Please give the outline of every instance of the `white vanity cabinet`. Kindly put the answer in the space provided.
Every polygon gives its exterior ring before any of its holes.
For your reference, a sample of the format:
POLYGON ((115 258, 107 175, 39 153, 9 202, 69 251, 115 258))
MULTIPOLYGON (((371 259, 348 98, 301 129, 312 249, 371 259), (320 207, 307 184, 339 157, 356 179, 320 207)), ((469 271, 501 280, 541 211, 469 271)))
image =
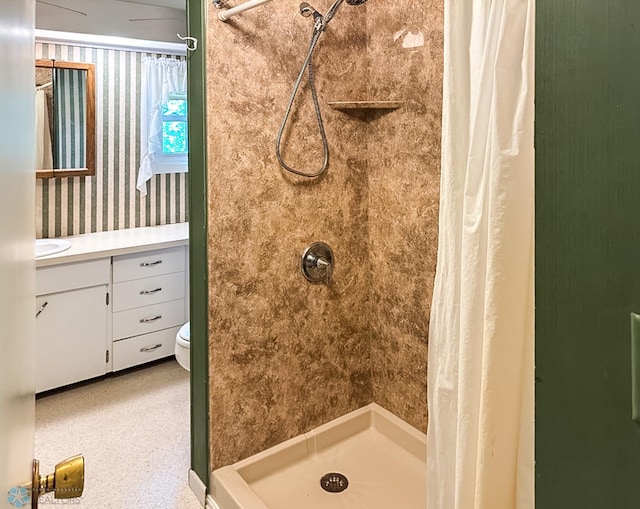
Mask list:
POLYGON ((70 247, 63 251, 36 259, 36 392, 42 392, 141 364, 174 354, 176 332, 188 319, 188 223, 173 224, 85 234, 67 237, 70 247))
POLYGON ((36 393, 105 374, 110 369, 109 356, 111 341, 109 334, 109 305, 108 298, 111 270, 111 258, 92 260, 38 268, 36 280, 36 393))
POLYGON ((186 247, 180 246, 117 256, 113 256, 113 296, 112 321, 113 341, 113 371, 120 370, 174 354, 176 332, 187 320, 187 302, 186 247))

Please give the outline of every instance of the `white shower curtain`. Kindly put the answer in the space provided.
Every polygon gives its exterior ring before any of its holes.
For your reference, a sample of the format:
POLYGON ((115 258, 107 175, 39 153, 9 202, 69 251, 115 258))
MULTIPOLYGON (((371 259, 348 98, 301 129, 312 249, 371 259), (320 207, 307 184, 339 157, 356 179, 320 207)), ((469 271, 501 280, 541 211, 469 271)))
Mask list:
POLYGON ((427 443, 428 470, 427 509, 534 509, 533 338, 534 112, 534 0, 445 0, 445 39, 441 197, 440 206, 438 260, 430 326, 428 389, 429 421, 427 443))

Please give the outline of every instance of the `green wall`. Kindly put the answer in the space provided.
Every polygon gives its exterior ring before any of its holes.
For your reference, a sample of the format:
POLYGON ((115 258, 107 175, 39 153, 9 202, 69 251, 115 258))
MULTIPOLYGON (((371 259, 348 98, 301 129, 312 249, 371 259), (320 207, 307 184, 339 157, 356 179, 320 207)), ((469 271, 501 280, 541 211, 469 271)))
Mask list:
POLYGON ((188 51, 189 139, 189 166, 190 182, 189 191, 190 281, 191 331, 191 466, 201 480, 208 486, 209 480, 209 441, 208 418, 209 402, 208 379, 209 353, 208 348, 208 309, 207 204, 206 89, 205 85, 206 65, 206 57, 205 0, 187 0, 187 19, 189 35, 198 39, 197 51, 188 51))
POLYGON ((628 509, 640 507, 640 426, 631 420, 630 311, 640 312, 640 2, 636 0, 593 0, 563 1, 537 0, 536 41, 536 499, 536 506, 545 509, 628 509))

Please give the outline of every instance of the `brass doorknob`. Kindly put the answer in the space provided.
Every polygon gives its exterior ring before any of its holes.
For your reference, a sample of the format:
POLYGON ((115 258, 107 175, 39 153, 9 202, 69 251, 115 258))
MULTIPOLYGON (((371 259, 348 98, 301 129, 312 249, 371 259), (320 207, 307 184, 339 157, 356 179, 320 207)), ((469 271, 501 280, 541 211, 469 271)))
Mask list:
POLYGON ((39 471, 39 460, 33 460, 32 483, 32 509, 37 509, 38 505, 38 498, 42 495, 49 492, 54 492, 54 498, 59 499, 77 498, 82 495, 84 487, 84 457, 81 455, 76 455, 58 463, 55 467, 54 473, 40 476, 39 471))

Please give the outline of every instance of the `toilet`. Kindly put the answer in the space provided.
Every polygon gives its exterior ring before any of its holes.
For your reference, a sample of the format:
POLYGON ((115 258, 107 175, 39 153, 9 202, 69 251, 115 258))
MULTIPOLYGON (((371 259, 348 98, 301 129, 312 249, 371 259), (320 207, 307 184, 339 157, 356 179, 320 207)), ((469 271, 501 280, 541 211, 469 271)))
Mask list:
POLYGON ((177 361, 185 370, 190 371, 190 322, 186 322, 179 330, 176 335, 175 356, 177 361))

